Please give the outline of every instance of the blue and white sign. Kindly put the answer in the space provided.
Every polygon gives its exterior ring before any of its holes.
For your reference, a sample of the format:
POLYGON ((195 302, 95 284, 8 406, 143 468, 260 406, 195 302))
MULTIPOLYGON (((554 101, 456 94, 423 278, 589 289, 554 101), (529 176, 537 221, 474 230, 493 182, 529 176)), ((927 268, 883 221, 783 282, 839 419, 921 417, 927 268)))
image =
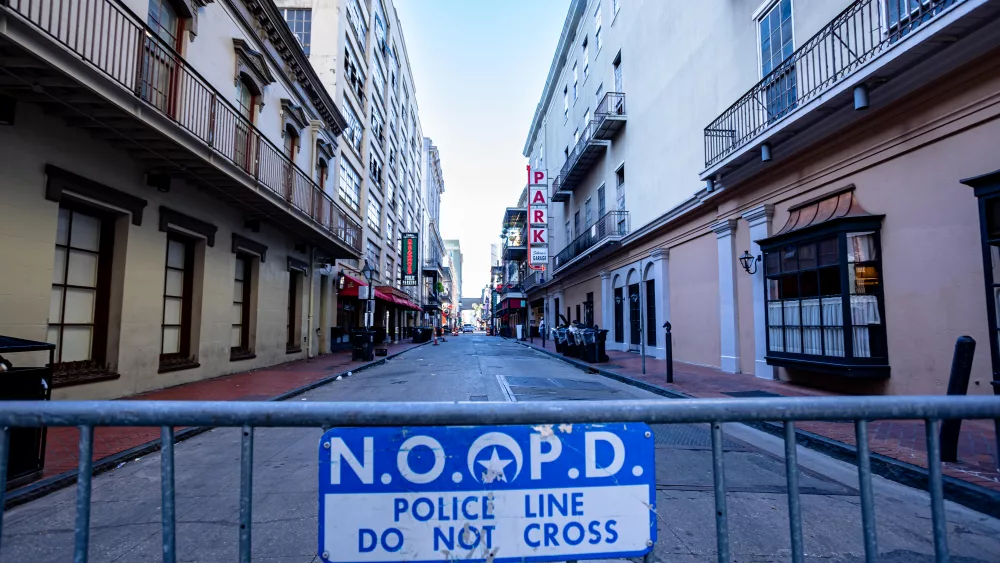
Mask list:
POLYGON ((647 424, 608 424, 470 427, 352 428, 328 430, 319 446, 319 552, 324 562, 336 563, 467 560, 506 563, 642 556, 656 542, 654 440, 647 424))

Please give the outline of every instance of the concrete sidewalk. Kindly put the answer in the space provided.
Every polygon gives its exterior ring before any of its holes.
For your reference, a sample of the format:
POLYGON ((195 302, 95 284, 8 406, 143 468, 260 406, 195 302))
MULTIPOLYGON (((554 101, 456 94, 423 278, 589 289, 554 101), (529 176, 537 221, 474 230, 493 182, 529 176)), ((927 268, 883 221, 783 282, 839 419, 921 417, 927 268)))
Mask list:
MULTIPOLYGON (((227 375, 127 397, 119 400, 264 401, 279 400, 285 396, 303 392, 341 373, 364 368, 381 363, 386 357, 378 357, 372 362, 352 361, 350 349, 303 360, 294 361, 265 368, 227 375)), ((8 492, 8 499, 13 499, 32 489, 66 486, 52 482, 69 472, 75 473, 78 465, 79 430, 71 427, 53 427, 48 429, 45 450, 45 465, 42 480, 8 492)), ((160 439, 160 429, 144 427, 97 427, 94 431, 93 455, 97 473, 101 462, 160 439)), ((404 342, 386 346, 389 358, 422 345, 404 342)), ((74 475, 66 475, 71 481, 74 475)))
MULTIPOLYGON (((678 397, 707 398, 725 398, 755 396, 811 397, 818 396, 836 396, 836 393, 805 387, 782 381, 761 379, 748 374, 734 374, 703 366, 674 361, 674 384, 666 384, 666 361, 646 356, 646 373, 642 374, 642 357, 635 353, 608 351, 609 363, 584 364, 594 369, 608 371, 622 377, 651 386, 678 397)), ((992 421, 975 420, 962 422, 957 463, 944 463, 944 474, 966 482, 1000 492, 1000 475, 994 462, 995 433, 992 421)), ((872 452, 906 463, 927 468, 927 454, 924 423, 920 421, 897 421, 875 421, 868 423, 869 441, 872 452)), ((797 428, 852 447, 856 446, 853 421, 843 422, 804 422, 795 424, 797 428)), ((556 355, 554 342, 547 339, 544 351, 556 355)), ((536 337, 533 342, 521 343, 542 350, 541 340, 536 337)))

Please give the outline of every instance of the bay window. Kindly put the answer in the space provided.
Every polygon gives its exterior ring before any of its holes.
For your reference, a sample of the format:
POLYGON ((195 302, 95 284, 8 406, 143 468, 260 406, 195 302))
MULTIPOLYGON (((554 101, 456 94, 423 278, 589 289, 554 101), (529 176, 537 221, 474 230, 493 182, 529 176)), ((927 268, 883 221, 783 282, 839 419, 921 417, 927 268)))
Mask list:
POLYGON ((767 360, 769 364, 831 372, 856 376, 888 376, 888 368, 880 248, 880 216, 837 218, 760 242, 766 287, 767 360))

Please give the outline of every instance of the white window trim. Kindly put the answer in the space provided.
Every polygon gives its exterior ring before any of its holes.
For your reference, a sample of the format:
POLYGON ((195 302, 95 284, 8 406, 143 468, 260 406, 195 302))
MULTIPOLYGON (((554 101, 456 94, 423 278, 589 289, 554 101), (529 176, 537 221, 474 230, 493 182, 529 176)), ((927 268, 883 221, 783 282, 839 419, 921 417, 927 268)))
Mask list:
MULTIPOLYGON (((752 20, 754 23, 757 40, 755 47, 757 56, 757 69, 758 79, 764 79, 763 68, 763 63, 761 49, 761 45, 762 39, 760 35, 760 20, 779 4, 781 0, 765 0, 755 11, 752 20)), ((791 39, 793 55, 796 49, 795 22, 795 0, 789 0, 791 5, 792 35, 791 39)), ((878 0, 879 2, 884 3, 884 0, 878 0)))

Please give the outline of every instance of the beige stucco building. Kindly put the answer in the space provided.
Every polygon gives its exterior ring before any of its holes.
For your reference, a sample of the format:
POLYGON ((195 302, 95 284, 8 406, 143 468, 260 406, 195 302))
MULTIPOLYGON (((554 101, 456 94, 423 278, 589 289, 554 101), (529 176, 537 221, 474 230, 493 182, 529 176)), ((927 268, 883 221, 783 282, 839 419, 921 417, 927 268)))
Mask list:
MULTIPOLYGON (((359 258, 362 252, 361 226, 336 199, 335 152, 346 123, 273 3, 230 0, 99 0, 84 3, 53 0, 42 2, 6 2, 0 8, 0 113, 4 114, 0 134, 0 263, 0 334, 56 343, 53 398, 112 398, 307 357, 327 351, 335 310, 335 260, 359 258)), ((11 360, 45 362, 43 355, 11 360)))
MULTIPOLYGON (((988 393, 998 367, 993 290, 983 278, 999 263, 989 238, 988 209, 961 180, 997 170, 1000 34, 996 34, 1000 2, 977 0, 946 0, 928 2, 783 0, 684 3, 577 0, 572 2, 523 152, 533 167, 547 170, 550 182, 548 270, 526 282, 533 319, 593 322, 611 331, 607 347, 664 357, 664 322, 671 322, 674 359, 759 377, 784 379, 852 393, 943 394, 956 338, 968 334, 978 341, 969 393, 988 393)), ((974 182, 985 196, 989 177, 974 182)))
POLYGON ((392 340, 409 335, 407 328, 425 323, 419 307, 426 296, 421 294, 423 268, 417 264, 415 281, 404 283, 404 235, 410 233, 425 241, 425 208, 422 187, 424 171, 424 139, 420 122, 415 87, 400 21, 391 0, 274 0, 305 51, 314 70, 346 118, 347 126, 335 153, 337 176, 335 195, 350 216, 363 225, 361 260, 350 259, 337 262, 337 270, 346 280, 337 296, 334 330, 337 343, 346 344, 352 331, 372 322, 392 340), (376 272, 372 284, 377 290, 374 316, 363 316, 364 300, 359 298, 357 285, 367 283, 361 272, 366 260, 376 272))

